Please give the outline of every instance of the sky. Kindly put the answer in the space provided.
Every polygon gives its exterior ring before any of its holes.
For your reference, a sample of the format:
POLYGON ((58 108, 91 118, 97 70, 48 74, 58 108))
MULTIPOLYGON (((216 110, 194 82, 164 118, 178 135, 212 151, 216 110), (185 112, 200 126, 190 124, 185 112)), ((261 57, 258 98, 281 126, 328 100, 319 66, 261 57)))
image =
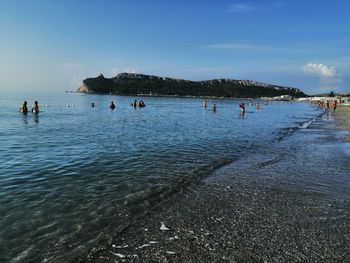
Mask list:
POLYGON ((101 74, 107 77, 112 77, 122 72, 131 72, 195 80, 204 80, 218 78, 247 79, 302 89, 307 95, 330 92, 350 92, 350 1, 344 0, 325 1, 321 0, 285 0, 235 1, 179 0, 175 1, 165 0, 121 0, 85 1, 57 0, 0 0, 0 91, 11 90, 38 90, 51 91, 77 90, 83 79, 101 74))

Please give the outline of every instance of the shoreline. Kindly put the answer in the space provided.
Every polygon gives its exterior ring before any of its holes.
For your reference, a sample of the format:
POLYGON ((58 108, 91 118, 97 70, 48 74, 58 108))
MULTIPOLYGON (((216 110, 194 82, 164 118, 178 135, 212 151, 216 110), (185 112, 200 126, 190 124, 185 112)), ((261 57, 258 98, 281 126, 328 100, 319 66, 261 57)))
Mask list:
MULTIPOLYGON (((146 215, 137 219, 121 232, 114 233, 111 240, 102 242, 96 247, 71 261, 76 262, 153 262, 259 262, 267 261, 302 262, 336 261, 340 262, 349 258, 350 248, 347 241, 350 237, 350 199, 348 195, 349 185, 333 185, 325 192, 319 185, 326 184, 335 178, 323 178, 317 170, 306 177, 300 176, 309 171, 307 168, 317 166, 320 171, 329 167, 329 158, 327 154, 319 156, 319 165, 312 162, 319 150, 338 153, 337 140, 333 137, 334 127, 324 128, 324 123, 313 124, 310 130, 306 129, 300 132, 316 140, 319 136, 330 139, 331 144, 319 140, 307 149, 310 153, 299 159, 300 151, 305 148, 305 142, 300 142, 292 136, 278 143, 276 147, 285 147, 287 152, 292 144, 294 149, 286 163, 267 148, 266 153, 259 153, 257 158, 250 159, 248 155, 229 165, 218 169, 196 185, 192 186, 173 198, 154 208, 146 215), (344 187, 340 193, 345 193, 345 197, 341 198, 335 193, 339 187, 344 187), (266 160, 270 154, 273 158, 266 160), (256 163, 259 158, 264 161, 256 163)), ((346 157, 339 155, 335 156, 339 162, 346 161, 346 157)), ((256 153, 250 153, 253 157, 256 153)))

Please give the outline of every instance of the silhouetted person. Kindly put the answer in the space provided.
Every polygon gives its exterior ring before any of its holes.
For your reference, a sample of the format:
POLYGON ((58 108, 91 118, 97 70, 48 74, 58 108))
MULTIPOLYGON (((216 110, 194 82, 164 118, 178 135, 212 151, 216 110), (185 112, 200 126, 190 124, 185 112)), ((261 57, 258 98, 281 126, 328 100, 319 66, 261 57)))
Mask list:
POLYGON ((116 108, 116 107, 113 101, 112 100, 109 106, 110 109, 113 110, 116 108))
POLYGON ((39 113, 39 110, 38 101, 35 101, 33 105, 31 111, 32 109, 32 113, 37 114, 39 113))
POLYGON ((22 105, 20 107, 19 111, 24 114, 27 114, 28 113, 27 102, 28 101, 24 101, 22 105))
POLYGON ((212 111, 215 112, 216 112, 217 108, 216 104, 213 104, 212 111))
POLYGON ((94 109, 95 105, 93 101, 91 104, 91 108, 92 106, 94 109))

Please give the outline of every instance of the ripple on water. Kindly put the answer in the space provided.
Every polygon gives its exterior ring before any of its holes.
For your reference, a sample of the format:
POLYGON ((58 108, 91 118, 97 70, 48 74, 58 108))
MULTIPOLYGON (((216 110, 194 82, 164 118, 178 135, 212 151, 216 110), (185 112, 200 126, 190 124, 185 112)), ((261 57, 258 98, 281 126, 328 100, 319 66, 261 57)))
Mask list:
POLYGON ((249 149, 263 149, 275 140, 280 129, 287 127, 295 128, 298 122, 311 119, 316 115, 307 104, 271 104, 254 113, 249 114, 243 119, 239 118, 238 101, 232 100, 211 100, 219 106, 216 114, 201 108, 201 101, 197 99, 157 98, 146 98, 147 107, 141 110, 130 108, 129 103, 134 98, 126 97, 96 96, 82 96, 74 94, 66 94, 58 96, 38 98, 39 103, 51 105, 42 111, 36 121, 30 114, 25 118, 17 113, 17 106, 22 100, 15 98, 6 102, 3 110, 10 113, 0 115, 1 124, 0 129, 1 146, 0 151, 0 214, 0 235, 5 242, 0 243, 0 259, 18 261, 25 260, 48 261, 77 253, 83 249, 82 245, 89 244, 99 238, 107 238, 109 229, 121 229, 130 222, 132 216, 141 214, 152 206, 203 177, 218 167, 238 159, 249 149), (117 109, 111 113, 106 106, 111 99, 117 101, 117 109), (90 104, 94 101, 97 108, 91 109, 90 104), (66 104, 77 106, 67 108, 66 104))

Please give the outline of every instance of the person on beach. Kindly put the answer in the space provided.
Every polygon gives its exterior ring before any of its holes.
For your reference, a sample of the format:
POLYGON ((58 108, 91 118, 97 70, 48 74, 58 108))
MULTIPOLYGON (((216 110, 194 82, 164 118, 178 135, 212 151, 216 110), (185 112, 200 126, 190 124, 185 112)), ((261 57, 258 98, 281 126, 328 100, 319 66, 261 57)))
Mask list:
POLYGON ((116 108, 116 107, 113 101, 112 100, 109 106, 110 109, 113 110, 116 108))
POLYGON ((239 105, 240 109, 240 114, 243 115, 245 114, 245 106, 243 102, 239 105))
POLYGON ((216 104, 213 104, 212 111, 215 112, 216 112, 217 108, 216 104))
POLYGON ((38 101, 35 101, 33 105, 31 111, 32 109, 32 113, 37 114, 39 113, 39 110, 38 101))
POLYGON ((24 101, 22 105, 20 107, 19 111, 24 114, 27 114, 28 113, 27 102, 28 101, 24 101))
POLYGON ((207 102, 205 98, 203 98, 202 103, 202 107, 205 108, 207 107, 207 102))

